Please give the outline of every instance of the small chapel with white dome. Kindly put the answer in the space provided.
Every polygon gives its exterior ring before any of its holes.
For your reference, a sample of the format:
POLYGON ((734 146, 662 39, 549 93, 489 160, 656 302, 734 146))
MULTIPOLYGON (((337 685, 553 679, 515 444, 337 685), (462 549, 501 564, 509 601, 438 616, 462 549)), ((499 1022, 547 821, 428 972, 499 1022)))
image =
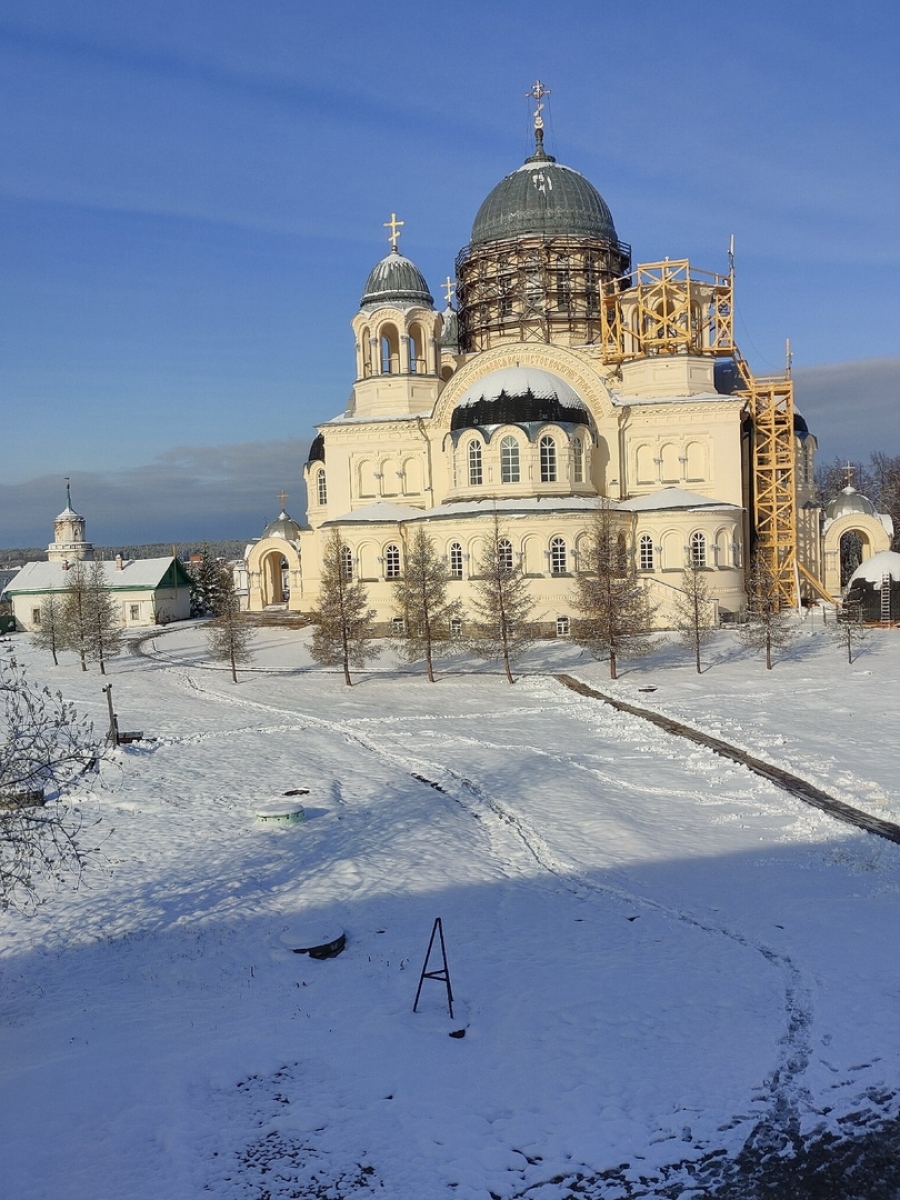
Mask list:
POLYGON ((791 377, 756 379, 733 341, 734 275, 698 271, 685 259, 635 265, 603 197, 585 177, 544 151, 542 111, 546 87, 535 84, 534 152, 500 181, 477 209, 469 243, 458 255, 443 312, 415 263, 398 249, 402 222, 391 216, 388 253, 369 272, 353 322, 352 390, 345 410, 319 424, 304 471, 308 495, 307 524, 282 513, 247 550, 247 605, 256 612, 277 604, 306 613, 318 603, 323 548, 333 529, 340 531, 347 575, 365 582, 371 607, 385 627, 396 615, 393 597, 412 532, 424 526, 448 566, 452 586, 464 605, 484 539, 499 520, 506 552, 528 577, 545 632, 567 632, 573 583, 598 505, 607 505, 622 545, 643 577, 659 627, 669 624, 685 565, 702 569, 722 617, 742 612, 750 557, 758 553, 770 564, 786 605, 817 595, 839 595, 835 550, 844 527, 855 530, 870 554, 885 548, 884 521, 861 506, 830 515, 826 539, 812 481, 816 440, 794 408, 791 377))

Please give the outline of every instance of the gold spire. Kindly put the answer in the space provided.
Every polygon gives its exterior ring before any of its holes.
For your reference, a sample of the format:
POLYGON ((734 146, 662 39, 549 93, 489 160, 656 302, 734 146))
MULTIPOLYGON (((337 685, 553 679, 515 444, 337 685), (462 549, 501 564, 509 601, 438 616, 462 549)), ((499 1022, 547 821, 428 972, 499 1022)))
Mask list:
POLYGON ((401 235, 399 231, 405 222, 397 219, 396 213, 392 212, 390 221, 383 223, 385 227, 391 230, 388 240, 391 244, 393 251, 398 252, 397 243, 401 235))

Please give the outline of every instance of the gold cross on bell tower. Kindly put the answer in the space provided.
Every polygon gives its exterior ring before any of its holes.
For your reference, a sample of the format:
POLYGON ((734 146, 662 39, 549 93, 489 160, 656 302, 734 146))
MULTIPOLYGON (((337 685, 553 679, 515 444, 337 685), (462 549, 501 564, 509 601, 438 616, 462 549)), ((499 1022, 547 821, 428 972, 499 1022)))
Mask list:
POLYGON ((283 490, 279 494, 278 492, 278 497, 281 503, 281 508, 284 509, 286 500, 287 500, 288 496, 283 490))
POLYGON ((450 308, 455 291, 455 284, 449 275, 441 286, 445 290, 446 296, 446 305, 450 308))
POLYGON ((397 252, 397 245, 400 235, 399 229, 406 223, 397 219, 396 213, 392 212, 390 221, 383 223, 385 228, 389 228, 391 232, 388 239, 391 244, 393 250, 397 252))

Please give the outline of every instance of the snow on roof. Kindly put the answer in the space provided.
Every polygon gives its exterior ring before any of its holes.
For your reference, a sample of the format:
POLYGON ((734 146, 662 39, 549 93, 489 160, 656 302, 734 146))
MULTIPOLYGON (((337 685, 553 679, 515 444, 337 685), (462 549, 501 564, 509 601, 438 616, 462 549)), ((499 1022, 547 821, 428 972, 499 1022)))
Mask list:
POLYGON ((503 391, 508 396, 524 395, 530 391, 537 398, 555 398, 565 405, 584 407, 583 401, 571 385, 553 373, 533 367, 508 367, 491 372, 468 387, 453 407, 462 409, 481 400, 497 398, 503 391))
POLYGON ((652 493, 621 502, 620 506, 623 510, 634 512, 659 511, 674 509, 735 509, 741 506, 719 500, 677 487, 669 486, 652 493))
POLYGON ((884 576, 889 575, 893 581, 900 581, 900 553, 888 550, 877 553, 868 558, 857 568, 852 577, 851 583, 860 580, 873 584, 875 590, 880 590, 884 576))
POLYGON ((612 392, 612 400, 615 405, 631 407, 676 404, 706 403, 721 402, 733 404, 744 402, 738 397, 717 392, 707 392, 678 396, 651 397, 636 395, 625 395, 619 392, 612 392))
MULTIPOLYGON (((581 511, 589 512, 596 511, 598 507, 598 497, 529 497, 501 499, 489 499, 446 503, 418 514, 422 519, 482 515, 496 512, 505 516, 546 513, 581 511)), ((610 507, 617 507, 614 502, 610 502, 610 507)))
MULTIPOLYGON (((174 560, 170 556, 147 559, 124 560, 120 570, 115 560, 100 562, 107 586, 114 589, 157 588, 174 560)), ((30 562, 21 569, 7 588, 9 593, 30 592, 40 592, 66 589, 71 578, 70 571, 64 571, 62 562, 30 562)), ((87 562, 89 568, 93 563, 87 562)))
POLYGON ((363 507, 344 514, 337 518, 323 522, 325 526, 353 523, 377 523, 381 522, 390 523, 404 522, 423 516, 423 510, 409 506, 383 501, 377 501, 363 507))
POLYGON ((399 413, 383 415, 371 415, 361 416, 351 415, 346 411, 333 418, 319 424, 315 428, 322 429, 330 426, 339 425, 368 424, 405 421, 413 422, 419 419, 430 417, 432 410, 429 408, 416 413, 399 413))

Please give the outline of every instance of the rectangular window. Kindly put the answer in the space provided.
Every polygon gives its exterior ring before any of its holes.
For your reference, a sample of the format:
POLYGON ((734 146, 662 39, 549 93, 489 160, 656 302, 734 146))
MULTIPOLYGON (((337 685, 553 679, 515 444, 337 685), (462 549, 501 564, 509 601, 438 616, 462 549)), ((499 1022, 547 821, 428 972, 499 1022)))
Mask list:
POLYGON ((406 624, 404 618, 400 617, 395 617, 391 619, 391 636, 403 636, 406 631, 406 624))
POLYGON ((140 618, 140 606, 137 604, 131 604, 130 607, 130 621, 138 621, 140 618))
POLYGON ((570 635, 570 618, 566 615, 559 615, 556 619, 556 631, 557 637, 565 637, 570 635))
POLYGON ((41 624, 41 608, 33 608, 32 611, 32 622, 34 626, 39 627, 41 624))

